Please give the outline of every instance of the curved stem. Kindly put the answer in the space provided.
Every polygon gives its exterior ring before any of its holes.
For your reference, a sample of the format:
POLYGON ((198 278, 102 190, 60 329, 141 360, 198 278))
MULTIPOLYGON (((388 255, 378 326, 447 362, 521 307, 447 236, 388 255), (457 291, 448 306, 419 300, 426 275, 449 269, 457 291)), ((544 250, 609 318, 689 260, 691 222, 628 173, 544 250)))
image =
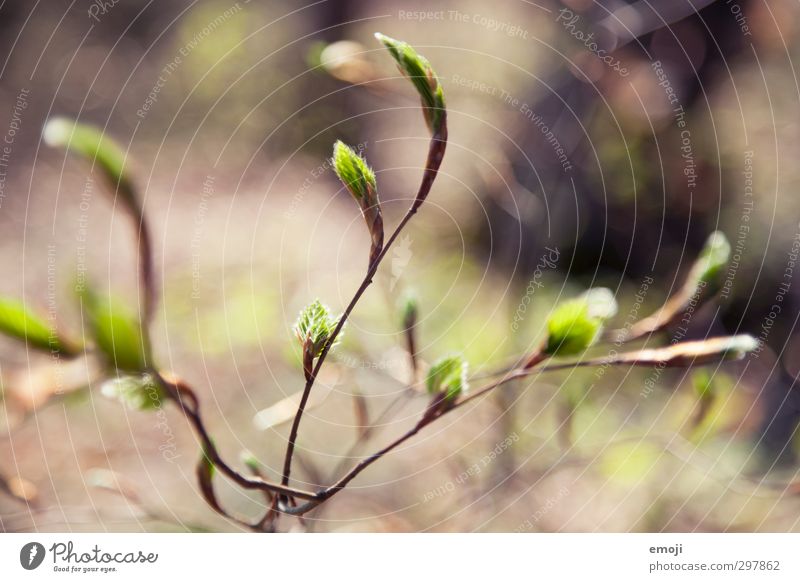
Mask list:
POLYGON ((161 385, 166 388, 170 397, 178 404, 180 409, 190 422, 199 438, 209 460, 222 473, 244 489, 267 491, 280 495, 308 500, 316 499, 318 495, 314 493, 273 483, 258 477, 248 477, 238 472, 224 461, 206 428, 199 411, 199 402, 193 390, 181 380, 168 380, 158 371, 151 371, 161 385))

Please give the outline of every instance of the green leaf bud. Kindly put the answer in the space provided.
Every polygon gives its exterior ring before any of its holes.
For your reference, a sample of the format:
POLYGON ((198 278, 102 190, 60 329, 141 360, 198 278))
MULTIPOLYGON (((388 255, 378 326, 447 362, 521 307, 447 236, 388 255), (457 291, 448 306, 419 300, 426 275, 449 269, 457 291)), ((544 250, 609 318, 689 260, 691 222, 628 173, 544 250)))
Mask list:
POLYGON ((94 294, 88 287, 84 287, 81 292, 82 304, 88 319, 88 324, 97 347, 103 352, 109 365, 117 370, 129 372, 141 372, 146 370, 148 363, 147 350, 145 341, 139 321, 120 303, 116 300, 111 298, 102 298, 94 294))
MULTIPOLYGON (((312 359, 318 357, 329 341, 338 322, 338 318, 333 318, 328 308, 317 299, 301 311, 294 326, 294 331, 304 350, 312 359)), ((336 343, 341 339, 343 333, 339 332, 336 343)))
POLYGON ((425 121, 432 134, 436 134, 440 131, 445 112, 445 101, 442 87, 435 73, 428 60, 407 43, 392 38, 376 32, 375 37, 388 49, 402 74, 410 79, 420 95, 425 121))
POLYGON ((468 387, 467 377, 468 365, 459 354, 441 358, 434 363, 428 371, 426 379, 426 386, 427 390, 430 394, 435 396, 444 393, 444 397, 445 401, 452 404, 461 394, 467 391, 468 387))
POLYGON ((579 297, 562 303, 552 312, 547 322, 547 338, 542 353, 550 356, 568 356, 580 354, 595 343, 606 320, 616 314, 617 306, 613 295, 608 289, 600 288, 587 291, 579 297))
POLYGON ((80 350, 69 341, 57 334, 48 323, 26 308, 22 302, 14 299, 0 298, 0 333, 23 341, 33 348, 70 357, 78 354, 80 350))
POLYGON ((370 267, 380 254, 383 248, 384 234, 383 223, 376 182, 375 175, 364 159, 351 148, 341 141, 337 141, 334 145, 332 162, 336 174, 357 202, 367 225, 371 237, 370 262, 370 267))

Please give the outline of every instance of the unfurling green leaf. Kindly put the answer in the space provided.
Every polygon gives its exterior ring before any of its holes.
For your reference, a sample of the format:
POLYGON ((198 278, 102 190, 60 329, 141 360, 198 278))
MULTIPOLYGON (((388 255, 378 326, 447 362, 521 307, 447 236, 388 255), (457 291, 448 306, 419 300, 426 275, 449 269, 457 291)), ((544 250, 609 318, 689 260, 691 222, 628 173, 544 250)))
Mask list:
POLYGON ((361 204, 361 200, 366 198, 368 202, 373 204, 377 202, 377 187, 374 173, 363 158, 352 149, 341 141, 337 140, 334 145, 332 162, 337 175, 357 201, 361 204))
POLYGON ((692 285, 696 288, 705 285, 709 294, 715 294, 721 287, 722 279, 721 275, 728 263, 731 249, 726 237, 721 231, 716 231, 710 235, 693 266, 687 279, 687 285, 692 285))
POLYGON ((109 365, 117 370, 129 372, 141 372, 146 370, 148 362, 146 345, 139 322, 125 307, 118 302, 110 298, 100 298, 87 288, 83 288, 81 294, 83 301, 83 306, 87 315, 89 327, 96 345, 104 354, 109 365))
POLYGON ((613 295, 610 290, 603 288, 598 288, 587 291, 579 297, 565 302, 558 306, 551 314, 547 322, 547 338, 542 353, 551 356, 565 356, 576 355, 584 351, 595 343, 606 320, 616 314, 617 305, 613 295))
POLYGON ((70 357, 77 355, 81 351, 67 340, 61 337, 42 319, 28 310, 22 302, 12 299, 0 298, 0 333, 10 336, 23 341, 33 348, 70 357))
POLYGON ((126 168, 126 154, 122 147, 100 130, 92 126, 80 123, 66 118, 57 117, 49 120, 44 127, 43 136, 45 143, 53 147, 62 147, 73 153, 80 155, 93 164, 97 164, 113 187, 118 188, 127 205, 131 207, 139 218, 141 214, 126 168))
POLYGON ((99 129, 64 118, 56 117, 46 123, 43 133, 44 141, 51 146, 64 148, 83 157, 94 166, 99 168, 111 187, 112 192, 117 194, 122 205, 128 212, 136 229, 136 237, 140 261, 142 284, 145 292, 143 310, 145 319, 152 318, 156 292, 152 260, 152 246, 147 223, 144 218, 142 209, 126 167, 126 151, 99 129))
POLYGON ((332 162, 336 174, 357 202, 367 225, 372 240, 370 254, 370 267, 375 262, 383 248, 384 234, 383 223, 376 182, 374 173, 363 158, 351 148, 342 142, 338 140, 334 145, 332 162))
POLYGON ((101 388, 101 393, 106 397, 118 400, 130 408, 136 410, 151 410, 160 408, 165 397, 163 390, 149 373, 136 376, 123 376, 106 381, 101 388))
POLYGON ((617 330, 611 334, 619 341, 631 341, 662 329, 677 319, 690 306, 696 308, 717 293, 722 287, 724 270, 729 260, 731 249, 726 237, 720 230, 710 235, 688 274, 686 280, 679 290, 671 297, 653 314, 643 319, 627 330, 617 330))
POLYGON ((426 387, 428 392, 435 396, 443 394, 445 401, 451 403, 455 401, 458 396, 467 391, 468 387, 467 377, 468 365, 459 354, 441 358, 434 363, 428 371, 426 381, 426 387))
MULTIPOLYGON (((338 318, 333 318, 328 308, 317 299, 300 312, 299 316, 294 326, 295 333, 303 348, 305 354, 309 355, 312 359, 318 357, 329 341, 338 322, 338 318)), ((343 335, 340 331, 336 339, 337 344, 343 335)))
POLYGON ((420 96, 426 123, 432 134, 440 132, 445 110, 445 101, 442 87, 435 73, 428 60, 407 43, 386 36, 376 32, 375 37, 387 48, 395 60, 400 71, 412 81, 420 96))

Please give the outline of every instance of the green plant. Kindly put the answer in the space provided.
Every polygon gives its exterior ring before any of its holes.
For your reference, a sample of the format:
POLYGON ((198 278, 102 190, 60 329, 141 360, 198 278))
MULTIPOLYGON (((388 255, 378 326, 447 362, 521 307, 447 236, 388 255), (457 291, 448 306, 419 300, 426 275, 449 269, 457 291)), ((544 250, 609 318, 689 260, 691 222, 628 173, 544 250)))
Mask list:
POLYGON ((515 380, 534 374, 583 366, 689 366, 742 356, 757 345, 748 335, 673 344, 668 347, 634 350, 600 358, 583 357, 597 343, 613 339, 619 344, 664 330, 680 311, 701 289, 705 291, 697 300, 708 300, 717 289, 729 249, 722 233, 715 233, 693 268, 684 287, 655 314, 630 330, 603 333, 604 326, 617 312, 613 294, 608 289, 592 289, 555 307, 547 321, 547 337, 538 349, 522 355, 511 367, 485 377, 475 389, 469 388, 467 362, 459 355, 446 356, 431 365, 421 383, 415 337, 419 308, 417 298, 407 297, 401 308, 401 324, 414 376, 410 382, 426 386, 429 400, 426 409, 408 431, 348 468, 332 484, 312 492, 292 485, 291 473, 302 419, 316 381, 329 353, 341 338, 346 322, 373 280, 389 249, 427 199, 438 173, 447 145, 447 113, 442 86, 428 61, 407 44, 378 34, 404 76, 409 77, 421 100, 423 116, 431 136, 422 178, 410 207, 386 240, 376 177, 364 159, 339 140, 334 146, 333 168, 357 203, 372 237, 365 276, 344 311, 336 317, 317 299, 301 312, 293 329, 302 348, 305 383, 289 433, 280 482, 266 478, 257 459, 245 452, 241 460, 248 472, 242 473, 227 462, 209 434, 196 392, 184 381, 160 369, 149 338, 156 294, 149 230, 127 167, 125 151, 97 129, 62 119, 50 120, 44 131, 46 141, 82 156, 102 173, 115 195, 121 199, 133 220, 139 254, 143 303, 138 315, 87 285, 79 295, 91 339, 85 346, 64 338, 19 303, 8 300, 0 300, 0 331, 27 342, 30 346, 73 358, 85 352, 99 355, 106 381, 102 392, 138 409, 158 408, 164 400, 173 404, 186 416, 200 440, 201 453, 196 472, 202 496, 214 510, 257 531, 274 531, 280 515, 303 516, 341 492, 360 473, 438 419, 515 380), (240 487, 262 492, 268 501, 268 511, 257 519, 242 520, 229 514, 216 498, 214 480, 221 475, 240 487))

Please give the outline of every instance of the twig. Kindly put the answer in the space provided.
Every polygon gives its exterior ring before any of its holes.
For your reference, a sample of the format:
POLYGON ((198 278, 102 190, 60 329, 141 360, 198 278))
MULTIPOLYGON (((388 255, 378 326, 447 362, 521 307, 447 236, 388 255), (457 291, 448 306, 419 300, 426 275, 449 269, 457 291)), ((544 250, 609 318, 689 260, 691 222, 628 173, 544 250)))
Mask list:
POLYGON ((414 201, 390 237, 380 253, 370 264, 364 279, 340 318, 326 345, 321 352, 314 368, 304 387, 302 396, 295 416, 290 431, 284 463, 281 484, 286 487, 289 483, 292 461, 301 420, 312 388, 319 372, 331 348, 351 313, 366 290, 372 282, 378 267, 401 232, 415 214, 428 195, 435 180, 445 152, 447 141, 447 133, 446 112, 442 110, 441 129, 434 134, 430 143, 424 174, 414 201))
POLYGON ((334 477, 344 471, 344 466, 361 446, 373 433, 375 428, 379 428, 386 421, 393 416, 396 412, 395 408, 405 403, 404 401, 415 391, 409 387, 389 403, 386 407, 365 430, 362 436, 353 443, 342 456, 341 460, 336 466, 333 472, 334 477))
MULTIPOLYGON (((538 365, 546 360, 537 357, 537 362, 531 364, 533 357, 524 365, 508 372, 501 378, 492 382, 465 396, 449 406, 438 406, 431 404, 421 420, 410 430, 383 448, 362 460, 333 485, 318 493, 315 499, 294 508, 283 508, 284 514, 301 515, 313 509, 343 489, 359 474, 373 463, 417 434, 421 429, 449 413, 487 394, 493 390, 514 380, 536 374, 580 367, 606 366, 615 364, 649 366, 683 366, 688 365, 683 356, 673 359, 667 357, 675 347, 639 352, 623 353, 613 357, 594 358, 577 361, 569 361, 552 364, 539 368, 538 365), (636 354, 644 354, 647 358, 635 359, 636 354)), ((704 359, 698 358, 698 363, 706 363, 704 359)))
MULTIPOLYGON (((426 414, 408 431, 378 451, 363 459, 334 484, 318 493, 315 499, 294 508, 285 507, 281 510, 288 515, 301 515, 313 509, 329 499, 348 485, 355 477, 372 464, 414 436, 427 425, 494 389, 517 379, 548 370, 547 369, 521 368, 509 373, 504 377, 483 387, 476 392, 456 402, 449 407, 441 409, 437 414, 426 414)), ((554 369, 553 365, 549 369, 554 369)))
POLYGON ((222 459, 205 426, 199 411, 199 402, 193 390, 184 381, 167 379, 157 371, 150 371, 167 390, 170 397, 178 404, 180 409, 190 422, 201 441, 202 446, 211 462, 225 475, 241 487, 245 489, 268 491, 282 496, 299 498, 306 500, 312 500, 317 498, 317 494, 299 489, 276 484, 259 477, 248 477, 235 470, 222 459))

